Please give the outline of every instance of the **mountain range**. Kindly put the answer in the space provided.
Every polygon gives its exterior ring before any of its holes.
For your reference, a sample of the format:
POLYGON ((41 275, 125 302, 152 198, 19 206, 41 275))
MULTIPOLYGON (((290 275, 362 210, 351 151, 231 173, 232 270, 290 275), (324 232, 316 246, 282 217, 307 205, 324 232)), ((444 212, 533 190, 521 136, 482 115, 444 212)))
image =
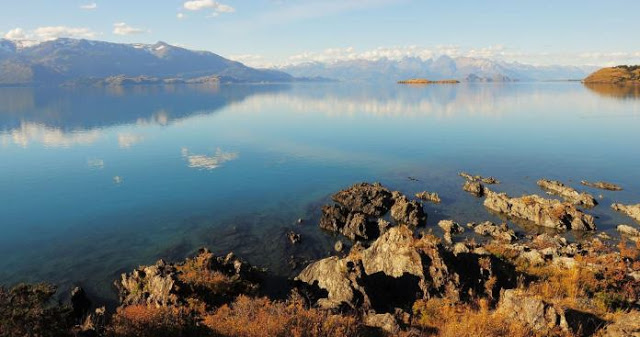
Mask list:
POLYGON ((153 44, 124 44, 78 39, 62 38, 33 45, 4 39, 0 39, 0 85, 58 84, 73 81, 93 79, 102 79, 114 76, 129 77, 150 76, 165 79, 184 79, 184 80, 214 76, 224 82, 289 82, 294 80, 289 74, 276 70, 250 68, 241 63, 227 59, 211 52, 190 50, 160 42, 153 44))
POLYGON ((60 38, 55 40, 38 43, 0 39, 0 85, 48 85, 71 84, 119 85, 136 84, 230 82, 281 82, 331 80, 373 82, 390 82, 419 77, 434 80, 454 79, 462 81, 475 82, 533 81, 582 79, 598 68, 589 66, 537 66, 480 58, 442 56, 429 59, 414 57, 405 57, 399 60, 383 58, 375 60, 360 59, 331 62, 310 62, 267 69, 256 69, 207 51, 195 51, 161 42, 153 44, 124 44, 80 39, 60 38))
POLYGON ((316 77, 316 76, 340 80, 376 82, 385 82, 402 80, 412 78, 427 78, 431 80, 438 80, 453 79, 471 82, 481 81, 488 82, 519 81, 580 80, 598 68, 593 66, 538 66, 480 58, 462 57, 451 57, 445 55, 424 60, 417 57, 407 57, 397 60, 385 58, 374 60, 357 59, 325 63, 321 62, 311 62, 277 68, 294 76, 316 77))

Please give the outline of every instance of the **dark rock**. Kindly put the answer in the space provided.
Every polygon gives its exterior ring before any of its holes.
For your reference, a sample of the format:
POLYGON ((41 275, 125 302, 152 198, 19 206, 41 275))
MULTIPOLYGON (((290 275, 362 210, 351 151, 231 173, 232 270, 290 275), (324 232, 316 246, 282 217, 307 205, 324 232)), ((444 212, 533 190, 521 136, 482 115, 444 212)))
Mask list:
POLYGON ((292 231, 288 231, 290 232, 287 232, 287 237, 291 244, 296 244, 300 242, 301 240, 301 235, 292 231))
POLYGON ((70 299, 73 311, 73 317, 76 322, 82 321, 88 313, 91 308, 92 303, 85 292, 81 287, 77 286, 72 289, 70 299))
POLYGON ((367 183, 359 183, 361 184, 356 184, 345 190, 339 192, 333 195, 332 199, 351 212, 358 212, 370 216, 378 217, 386 214, 389 210, 393 202, 391 192, 378 183, 371 184, 367 183))

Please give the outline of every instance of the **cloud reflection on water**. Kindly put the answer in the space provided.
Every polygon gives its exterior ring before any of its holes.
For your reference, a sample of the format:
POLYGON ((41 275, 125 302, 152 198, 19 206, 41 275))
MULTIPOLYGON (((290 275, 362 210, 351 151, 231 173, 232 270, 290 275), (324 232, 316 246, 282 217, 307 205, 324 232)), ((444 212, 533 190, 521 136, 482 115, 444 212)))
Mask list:
POLYGON ((217 148, 214 155, 210 156, 198 154, 191 154, 188 148, 182 148, 181 152, 183 157, 187 160, 188 167, 193 168, 204 170, 212 170, 218 168, 226 162, 234 160, 238 158, 239 154, 236 152, 224 152, 221 148, 217 148))

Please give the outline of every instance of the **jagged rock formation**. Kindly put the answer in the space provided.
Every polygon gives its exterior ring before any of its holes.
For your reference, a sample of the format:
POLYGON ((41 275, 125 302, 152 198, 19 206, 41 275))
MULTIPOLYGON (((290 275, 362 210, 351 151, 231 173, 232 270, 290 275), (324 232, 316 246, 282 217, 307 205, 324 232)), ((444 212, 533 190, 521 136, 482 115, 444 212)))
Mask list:
POLYGON ((593 182, 582 180, 581 183, 582 185, 590 187, 595 188, 612 191, 622 191, 623 189, 622 187, 616 184, 601 181, 593 182))
POLYGON ((634 241, 640 241, 640 230, 628 225, 618 225, 617 227, 617 231, 633 240, 634 241))
POLYGON ((415 227, 426 224, 427 216, 422 207, 421 203, 409 199, 398 191, 392 192, 378 183, 372 184, 360 183, 334 194, 332 198, 337 204, 324 206, 322 210, 322 217, 320 221, 320 227, 326 230, 342 234, 354 241, 375 239, 392 224, 380 218, 390 212, 391 218, 398 224, 404 224, 415 227))
POLYGON ((129 273, 122 274, 120 279, 114 283, 119 293, 121 305, 142 305, 171 306, 185 303, 189 298, 194 297, 204 298, 216 302, 240 294, 250 294, 257 290, 260 280, 260 271, 239 259, 232 252, 225 256, 215 256, 206 249, 202 249, 196 256, 180 263, 172 264, 160 260, 153 266, 143 266, 129 273), (216 279, 220 281, 210 283, 219 288, 217 292, 211 289, 204 289, 200 283, 204 279, 216 279))
POLYGON ((560 196, 567 201, 579 206, 590 207, 588 208, 594 207, 598 204, 594 197, 587 193, 581 193, 574 189, 558 181, 553 180, 541 179, 537 183, 541 188, 553 194, 560 196))
POLYGON ((445 296, 458 299, 472 293, 477 294, 492 293, 502 287, 514 284, 508 273, 503 273, 496 265, 500 262, 490 257, 469 253, 462 253, 455 256, 449 251, 433 236, 427 235, 418 239, 414 238, 412 230, 404 224, 390 229, 367 248, 356 245, 345 258, 329 257, 310 264, 296 278, 301 287, 311 289, 320 295, 317 304, 325 308, 337 308, 343 306, 372 309, 379 313, 391 312, 397 307, 408 310, 415 300, 435 296, 445 296), (487 286, 486 282, 493 277, 496 282, 491 286, 487 286))
POLYGON ((640 204, 630 205, 625 205, 618 203, 614 203, 611 207, 616 211, 622 212, 637 221, 640 222, 640 204))
POLYGON ((484 206, 492 211, 528 221, 540 226, 564 230, 596 230, 593 216, 586 214, 579 210, 572 204, 551 199, 545 199, 537 195, 529 195, 518 198, 511 198, 506 194, 487 191, 487 196, 484 202, 484 206))
POLYGON ((416 199, 417 198, 426 201, 430 201, 434 203, 438 204, 442 201, 441 200, 439 196, 438 193, 433 192, 433 193, 425 191, 415 194, 416 199))
POLYGON ((463 186, 463 190, 468 192, 477 197, 481 197, 485 195, 486 190, 487 190, 480 181, 466 181, 464 185, 463 186))
POLYGON ((448 243, 452 243, 452 235, 464 233, 464 228, 462 227, 457 223, 451 220, 443 220, 438 223, 439 227, 443 229, 444 235, 444 240, 448 243))
POLYGON ((460 176, 466 179, 467 181, 472 182, 480 182, 491 185, 494 184, 498 184, 501 182, 500 181, 493 177, 483 177, 479 175, 474 176, 468 173, 464 172, 460 172, 459 175, 460 176))

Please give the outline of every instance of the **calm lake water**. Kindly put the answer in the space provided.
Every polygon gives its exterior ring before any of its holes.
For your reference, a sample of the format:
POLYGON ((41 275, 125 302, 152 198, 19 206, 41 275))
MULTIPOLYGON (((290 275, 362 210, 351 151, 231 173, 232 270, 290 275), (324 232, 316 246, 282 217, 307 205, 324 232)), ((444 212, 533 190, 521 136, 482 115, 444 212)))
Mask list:
POLYGON ((451 218, 459 222, 498 220, 483 208, 480 201, 462 191, 459 171, 495 176, 503 182, 494 188, 511 194, 542 193, 534 182, 541 177, 556 179, 601 196, 601 205, 589 212, 597 216, 599 229, 611 232, 614 225, 634 221, 609 209, 611 202, 640 203, 640 101, 636 90, 590 89, 579 83, 510 83, 425 86, 326 84, 136 87, 100 89, 63 89, 0 88, 0 284, 46 280, 65 286, 78 282, 99 296, 114 297, 110 284, 122 272, 160 258, 177 260, 206 245, 219 254, 232 251, 253 263, 285 276, 291 275, 290 256, 303 260, 326 256, 337 239, 317 229, 318 210, 333 192, 359 181, 376 181, 409 194, 424 190, 439 192, 444 202, 439 205, 425 204, 431 229, 439 219, 451 218), (579 186, 580 179, 613 181, 624 186, 623 192, 599 191, 579 186), (292 229, 303 234, 303 243, 292 248, 284 234, 292 229), (298 217, 308 220, 302 225, 295 224, 298 217))

